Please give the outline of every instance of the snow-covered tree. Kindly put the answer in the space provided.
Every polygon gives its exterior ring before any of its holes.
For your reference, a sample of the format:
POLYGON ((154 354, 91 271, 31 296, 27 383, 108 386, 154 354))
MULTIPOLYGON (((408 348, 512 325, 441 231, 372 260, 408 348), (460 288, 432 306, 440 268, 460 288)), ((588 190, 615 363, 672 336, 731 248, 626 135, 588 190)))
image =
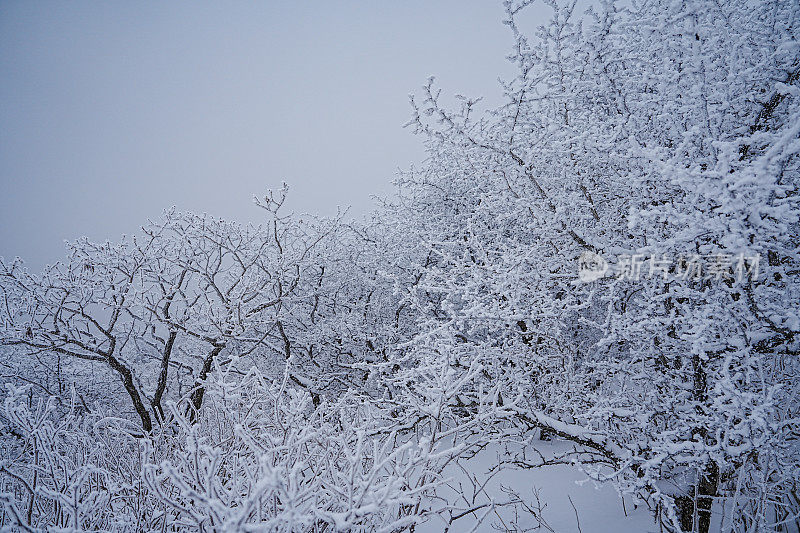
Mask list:
POLYGON ((257 200, 268 218, 255 227, 172 210, 120 244, 72 243, 67 260, 33 276, 18 262, 0 262, 0 339, 10 351, 2 364, 5 393, 0 474, 4 524, 30 531, 53 526, 67 530, 409 530, 434 517, 451 528, 480 508, 536 509, 518 495, 463 510, 445 495, 446 469, 483 448, 523 442, 494 469, 577 462, 588 475, 648 504, 665 531, 791 531, 800 521, 800 338, 800 5, 790 0, 601 1, 584 13, 575 2, 548 1, 553 17, 544 27, 527 28, 530 0, 504 1, 516 75, 502 83, 505 103, 483 112, 480 100, 458 96, 451 106, 431 79, 413 100, 410 127, 423 139, 429 156, 424 165, 399 176, 398 193, 362 223, 283 215, 284 190, 257 200), (537 437, 567 440, 575 446, 557 458, 526 452, 537 437))
POLYGON ((777 527, 796 518, 800 451, 797 446, 798 260, 799 111, 798 5, 791 2, 650 2, 625 5, 605 1, 582 18, 573 3, 553 3, 553 20, 530 35, 522 29, 527 2, 504 3, 516 46, 511 58, 519 75, 504 84, 507 104, 489 113, 476 113, 478 102, 464 97, 454 110, 441 103, 441 91, 430 81, 415 100, 411 126, 426 139, 430 163, 403 177, 398 210, 430 253, 420 283, 407 292, 426 325, 425 338, 437 336, 473 346, 457 364, 494 353, 495 370, 486 380, 508 380, 507 394, 521 419, 589 447, 587 469, 600 479, 614 478, 622 490, 638 493, 660 509, 666 527, 708 532, 713 506, 719 506, 724 530, 777 527), (577 268, 587 257, 610 269, 590 279, 579 279, 577 268))

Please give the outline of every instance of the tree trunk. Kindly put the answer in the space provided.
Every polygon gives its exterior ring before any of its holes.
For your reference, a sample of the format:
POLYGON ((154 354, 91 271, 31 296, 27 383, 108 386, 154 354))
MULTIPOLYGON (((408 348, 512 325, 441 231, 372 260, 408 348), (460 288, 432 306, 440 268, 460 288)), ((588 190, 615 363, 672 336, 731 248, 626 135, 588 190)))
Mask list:
POLYGON ((152 431, 152 422, 149 411, 143 402, 134 382, 132 372, 124 365, 112 355, 109 352, 107 359, 109 365, 121 378, 126 391, 131 399, 134 407, 141 421, 142 428, 146 434, 152 431))
POLYGON ((197 419, 203 401, 205 390, 205 381, 212 368, 213 362, 216 357, 224 349, 224 344, 216 344, 206 358, 196 381, 194 389, 191 395, 191 404, 189 414, 191 423, 195 423, 197 419))

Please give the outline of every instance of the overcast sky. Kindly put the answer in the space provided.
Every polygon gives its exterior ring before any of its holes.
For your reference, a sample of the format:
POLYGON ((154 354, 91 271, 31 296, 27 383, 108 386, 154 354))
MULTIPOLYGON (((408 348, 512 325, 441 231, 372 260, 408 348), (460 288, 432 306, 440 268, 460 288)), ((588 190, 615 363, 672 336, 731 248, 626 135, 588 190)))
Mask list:
POLYGON ((170 206, 245 221, 256 221, 260 215, 251 196, 286 181, 290 186, 289 207, 296 211, 333 214, 337 206, 350 206, 356 215, 372 209, 371 195, 389 194, 394 173, 424 158, 421 141, 401 126, 410 116, 407 96, 435 74, 445 92, 499 99, 498 76, 512 72, 505 58, 512 42, 499 1, 485 0, 353 2, 13 2, 5 0, 0 5, 0 257, 23 256, 33 270, 63 257, 63 240, 86 235, 95 240, 117 239, 170 206))

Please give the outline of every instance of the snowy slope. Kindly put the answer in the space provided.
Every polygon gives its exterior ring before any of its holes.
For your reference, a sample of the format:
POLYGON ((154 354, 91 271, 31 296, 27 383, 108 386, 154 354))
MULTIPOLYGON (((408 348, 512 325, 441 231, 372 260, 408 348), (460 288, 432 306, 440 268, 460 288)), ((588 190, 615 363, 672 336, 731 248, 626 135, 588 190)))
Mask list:
MULTIPOLYGON (((642 504, 636 507, 629 496, 624 501, 610 484, 600 485, 588 479, 578 468, 571 465, 557 465, 526 469, 506 465, 496 474, 497 465, 510 447, 497 445, 485 448, 474 457, 449 466, 444 474, 449 478, 448 489, 439 491, 439 495, 457 508, 444 516, 457 516, 463 512, 484 506, 453 521, 449 531, 455 532, 470 531, 552 531, 560 533, 642 533, 659 531, 650 513, 642 504), (522 499, 528 507, 527 512, 522 504, 507 505, 515 499, 522 499)), ((535 449, 547 458, 570 449, 570 445, 562 442, 537 441, 535 449)), ((447 530, 447 521, 437 517, 423 524, 417 531, 431 533, 447 530)), ((529 448, 527 456, 538 456, 537 452, 529 448)), ((433 508, 444 504, 440 501, 431 501, 433 508)))

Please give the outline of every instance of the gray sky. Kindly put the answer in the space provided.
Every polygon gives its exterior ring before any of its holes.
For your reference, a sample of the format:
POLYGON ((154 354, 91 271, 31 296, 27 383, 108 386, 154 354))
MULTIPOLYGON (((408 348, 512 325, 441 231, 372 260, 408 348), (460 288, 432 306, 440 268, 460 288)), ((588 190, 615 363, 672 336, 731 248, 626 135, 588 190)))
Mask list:
POLYGON ((261 213, 251 202, 252 195, 286 181, 290 186, 290 209, 331 215, 339 204, 359 215, 372 209, 371 194, 388 194, 395 171, 423 158, 421 141, 401 126, 410 116, 407 96, 435 74, 446 93, 481 95, 498 102, 497 76, 513 72, 504 59, 512 43, 499 0, 405 0, 401 2, 55 2, 1 1, 0 11, 0 255, 9 259, 19 254, 33 270, 63 257, 63 240, 86 235, 95 240, 116 239, 171 206, 243 221, 257 220, 261 213))

